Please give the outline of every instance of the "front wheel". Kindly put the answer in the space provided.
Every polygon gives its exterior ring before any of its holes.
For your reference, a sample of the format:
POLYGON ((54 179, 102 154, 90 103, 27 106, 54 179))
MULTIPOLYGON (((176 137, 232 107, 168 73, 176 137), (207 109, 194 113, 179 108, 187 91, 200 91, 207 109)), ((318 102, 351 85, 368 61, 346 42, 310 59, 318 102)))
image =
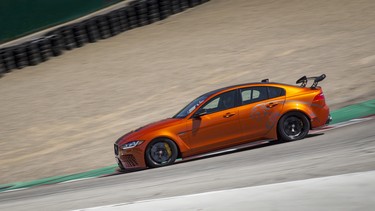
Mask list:
POLYGON ((146 150, 146 154, 145 157, 147 165, 152 168, 164 166, 172 164, 176 159, 178 154, 178 150, 176 145, 172 140, 162 138, 164 139, 156 139, 150 143, 146 150))
POLYGON ((309 131, 310 127, 310 123, 307 117, 303 114, 299 112, 292 112, 285 114, 279 121, 278 126, 278 130, 279 138, 284 141, 291 141, 298 140, 302 139, 306 137, 309 131))

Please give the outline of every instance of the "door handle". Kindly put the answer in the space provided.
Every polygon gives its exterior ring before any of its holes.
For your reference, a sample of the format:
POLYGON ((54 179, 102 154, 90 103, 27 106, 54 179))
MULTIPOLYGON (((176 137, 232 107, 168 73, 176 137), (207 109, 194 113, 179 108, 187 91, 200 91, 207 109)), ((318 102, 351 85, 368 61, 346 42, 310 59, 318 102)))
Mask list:
POLYGON ((278 105, 278 103, 270 102, 272 103, 268 103, 266 106, 267 108, 271 108, 278 105))
POLYGON ((235 115, 234 113, 227 113, 222 117, 227 118, 228 118, 235 115))

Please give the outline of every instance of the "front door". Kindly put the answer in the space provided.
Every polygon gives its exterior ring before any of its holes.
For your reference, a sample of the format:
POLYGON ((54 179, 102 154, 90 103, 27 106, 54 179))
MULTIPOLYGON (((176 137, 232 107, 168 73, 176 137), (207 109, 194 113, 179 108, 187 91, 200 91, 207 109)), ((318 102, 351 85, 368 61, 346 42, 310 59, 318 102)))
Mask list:
POLYGON ((193 154, 213 150, 227 145, 241 137, 241 129, 239 119, 238 107, 236 107, 236 96, 237 90, 233 90, 216 96, 203 105, 195 114, 202 114, 202 115, 191 118, 188 123, 188 128, 190 131, 190 138, 189 145, 191 148, 193 154))

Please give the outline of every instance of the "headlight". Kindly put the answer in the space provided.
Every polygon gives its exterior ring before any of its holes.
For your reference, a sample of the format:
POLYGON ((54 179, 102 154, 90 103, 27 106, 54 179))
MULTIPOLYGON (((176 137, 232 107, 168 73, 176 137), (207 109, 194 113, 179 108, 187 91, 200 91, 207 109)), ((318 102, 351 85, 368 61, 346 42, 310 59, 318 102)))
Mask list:
POLYGON ((145 141, 141 141, 140 140, 136 141, 132 141, 122 145, 121 146, 122 149, 126 149, 133 148, 143 143, 145 141))

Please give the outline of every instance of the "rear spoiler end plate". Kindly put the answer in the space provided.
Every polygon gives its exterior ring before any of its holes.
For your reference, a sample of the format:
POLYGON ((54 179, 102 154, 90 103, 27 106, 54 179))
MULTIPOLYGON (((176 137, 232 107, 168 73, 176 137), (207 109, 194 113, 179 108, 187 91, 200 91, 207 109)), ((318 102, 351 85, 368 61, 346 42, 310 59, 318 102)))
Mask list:
POLYGON ((308 77, 304 76, 297 80, 296 83, 297 84, 301 84, 300 86, 302 87, 306 87, 308 81, 312 80, 314 81, 310 88, 316 88, 319 82, 324 80, 326 77, 325 73, 324 75, 323 73, 322 75, 314 77, 308 77))

